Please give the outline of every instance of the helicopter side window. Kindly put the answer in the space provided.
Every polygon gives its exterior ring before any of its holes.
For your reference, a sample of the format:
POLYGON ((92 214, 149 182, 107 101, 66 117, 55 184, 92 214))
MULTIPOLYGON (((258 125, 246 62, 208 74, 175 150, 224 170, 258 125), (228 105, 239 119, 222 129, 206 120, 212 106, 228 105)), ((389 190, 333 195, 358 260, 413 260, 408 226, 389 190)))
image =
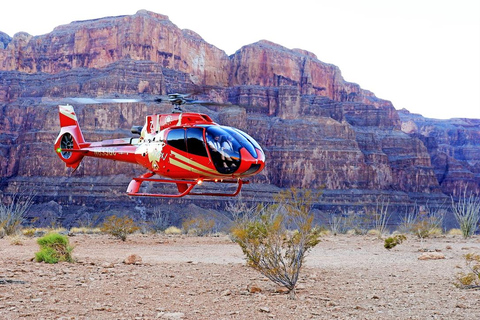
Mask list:
POLYGON ((173 147, 182 151, 187 151, 187 147, 185 141, 185 131, 182 127, 178 129, 173 129, 168 133, 167 140, 167 144, 173 147))
POLYGON ((186 133, 187 135, 187 148, 189 153, 200 156, 207 157, 208 157, 203 137, 203 128, 188 128, 186 133))

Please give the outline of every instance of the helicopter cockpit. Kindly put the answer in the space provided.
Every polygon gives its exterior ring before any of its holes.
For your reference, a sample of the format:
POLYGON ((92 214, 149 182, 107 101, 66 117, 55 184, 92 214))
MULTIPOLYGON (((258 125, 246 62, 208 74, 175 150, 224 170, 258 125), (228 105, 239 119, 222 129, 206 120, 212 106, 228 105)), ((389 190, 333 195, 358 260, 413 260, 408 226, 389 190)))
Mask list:
POLYGON ((206 139, 212 160, 217 170, 221 173, 234 173, 240 165, 241 159, 240 149, 243 147, 255 158, 257 158, 257 153, 256 148, 261 150, 260 146, 252 138, 242 131, 230 127, 220 126, 209 126, 206 130, 206 139))
MULTIPOLYGON (((256 141, 243 131, 230 127, 214 125, 201 125, 196 127, 184 128, 173 128, 168 133, 167 140, 167 144, 179 150, 198 156, 207 157, 209 153, 216 170, 220 173, 225 174, 235 173, 240 166, 241 162, 241 149, 244 147, 253 159, 263 158, 263 154, 258 155, 258 152, 263 152, 261 148, 256 141)), ((261 166, 254 166, 251 173, 256 172, 261 166)))

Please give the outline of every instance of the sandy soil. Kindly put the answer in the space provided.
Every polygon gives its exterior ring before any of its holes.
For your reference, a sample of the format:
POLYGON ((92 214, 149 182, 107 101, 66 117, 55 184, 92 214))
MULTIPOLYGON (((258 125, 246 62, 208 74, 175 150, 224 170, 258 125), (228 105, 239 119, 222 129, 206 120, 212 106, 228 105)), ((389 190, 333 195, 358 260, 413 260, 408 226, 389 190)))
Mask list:
POLYGON ((31 261, 38 247, 34 239, 22 239, 22 245, 14 245, 9 237, 0 240, 0 319, 480 319, 480 290, 459 289, 453 285, 455 274, 465 268, 463 255, 469 252, 480 253, 480 237, 467 240, 450 237, 431 239, 421 242, 413 237, 390 251, 383 248, 383 241, 373 237, 349 236, 328 236, 310 252, 298 283, 297 300, 289 300, 287 295, 277 292, 279 288, 256 271, 246 267, 240 248, 226 237, 198 237, 147 235, 135 235, 122 242, 105 235, 77 235, 70 238, 77 262, 51 265, 31 261), (446 258, 435 260, 418 260, 425 251, 436 251, 446 258), (140 255, 142 262, 138 264, 125 264, 124 259, 132 254, 140 255), (260 288, 260 292, 250 293, 252 287, 260 288))

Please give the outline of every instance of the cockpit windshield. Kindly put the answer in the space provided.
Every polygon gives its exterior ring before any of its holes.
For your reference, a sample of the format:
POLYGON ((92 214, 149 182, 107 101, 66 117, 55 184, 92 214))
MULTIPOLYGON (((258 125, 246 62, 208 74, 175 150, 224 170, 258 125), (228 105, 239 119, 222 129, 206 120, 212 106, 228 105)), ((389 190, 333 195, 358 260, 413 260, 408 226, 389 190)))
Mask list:
POLYGON ((222 173, 231 173, 236 171, 240 164, 240 154, 239 150, 243 146, 228 132, 227 128, 218 126, 211 126, 207 128, 206 133, 207 144, 209 148, 212 159, 218 171, 222 173))
POLYGON ((217 126, 209 126, 206 130, 206 134, 207 144, 214 163, 218 171, 222 173, 232 173, 239 167, 241 159, 240 150, 243 146, 253 157, 257 158, 257 153, 255 149, 255 145, 248 140, 252 139, 248 135, 244 134, 239 130, 233 129, 229 127, 217 126))

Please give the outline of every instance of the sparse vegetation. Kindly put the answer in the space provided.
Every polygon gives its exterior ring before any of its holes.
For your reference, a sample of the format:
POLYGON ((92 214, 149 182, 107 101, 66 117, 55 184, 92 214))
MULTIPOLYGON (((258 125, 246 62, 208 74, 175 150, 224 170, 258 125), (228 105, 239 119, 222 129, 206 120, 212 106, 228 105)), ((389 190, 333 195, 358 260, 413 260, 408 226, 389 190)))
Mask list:
POLYGON ((399 231, 411 233, 413 234, 422 240, 428 237, 442 235, 442 231, 443 221, 446 210, 444 204, 434 207, 427 204, 423 206, 416 206, 411 210, 407 210, 400 225, 399 231))
POLYGON ((350 211, 346 209, 343 210, 341 215, 332 215, 329 220, 329 225, 331 230, 335 235, 347 233, 359 235, 365 235, 367 234, 374 235, 380 238, 383 234, 387 232, 387 226, 390 218, 389 201, 382 196, 378 196, 375 201, 375 207, 364 207, 363 210, 355 211, 350 211))
POLYGON ((73 248, 69 244, 68 236, 64 236, 57 233, 50 233, 39 239, 37 241, 40 247, 40 251, 35 254, 35 258, 37 262, 56 263, 63 261, 68 262, 73 262, 72 254, 73 248))
POLYGON ((111 235, 123 241, 126 241, 128 235, 135 232, 140 229, 135 223, 132 218, 126 217, 127 216, 117 217, 115 214, 106 218, 102 225, 101 230, 106 233, 111 235))
POLYGON ((170 223, 169 219, 168 214, 160 209, 160 207, 155 207, 153 213, 149 222, 149 225, 152 231, 156 233, 159 232, 163 232, 170 226, 169 223, 170 223))
POLYGON ((291 294, 290 297, 294 298, 294 290, 307 252, 320 242, 320 229, 313 227, 313 216, 310 211, 316 195, 311 191, 299 190, 293 188, 276 195, 277 204, 264 206, 258 205, 254 215, 245 215, 238 217, 232 230, 232 236, 234 241, 239 244, 247 259, 247 264, 260 272, 275 283, 286 287, 291 294))
POLYGON ((331 215, 329 221, 329 226, 331 231, 334 235, 341 234, 345 234, 348 230, 348 224, 347 217, 343 215, 331 215))
POLYGON ((460 226, 461 231, 464 238, 468 238, 472 236, 477 231, 480 218, 480 197, 472 193, 468 195, 466 187, 463 193, 455 203, 453 196, 451 197, 452 205, 452 209, 454 213, 456 219, 460 226))
POLYGON ((480 254, 469 253, 464 256, 466 265, 469 272, 461 272, 457 275, 455 284, 459 287, 464 288, 480 288, 480 254))
POLYGON ((11 236, 10 240, 10 244, 15 245, 23 245, 22 237, 20 235, 16 234, 16 235, 11 236))
POLYGON ((463 232, 459 229, 457 228, 452 228, 454 229, 450 229, 447 234, 451 236, 463 236, 463 232))
POLYGON ((4 235, 13 235, 19 231, 25 215, 33 204, 33 195, 22 196, 15 193, 11 198, 8 204, 4 202, 5 200, 3 196, 0 200, 0 239, 4 235))
POLYGON ((165 229, 164 233, 167 235, 178 235, 182 233, 182 230, 174 226, 171 226, 166 229, 165 229))
POLYGON ((400 244, 407 239, 405 235, 401 234, 399 234, 389 237, 387 237, 384 241, 384 247, 389 250, 400 244))
POLYGON ((81 227, 73 227, 70 229, 70 233, 75 234, 99 234, 103 231, 99 228, 95 228, 81 227))
POLYGON ((193 218, 185 220, 182 224, 182 228, 186 234, 200 236, 204 236, 212 233, 214 229, 215 225, 215 221, 212 219, 208 220, 202 217, 198 217, 200 218, 193 218))
POLYGON ((374 210, 370 214, 373 218, 374 225, 374 229, 377 230, 379 239, 384 233, 388 232, 387 231, 387 225, 390 218, 389 205, 389 200, 387 200, 382 196, 377 197, 374 210))

